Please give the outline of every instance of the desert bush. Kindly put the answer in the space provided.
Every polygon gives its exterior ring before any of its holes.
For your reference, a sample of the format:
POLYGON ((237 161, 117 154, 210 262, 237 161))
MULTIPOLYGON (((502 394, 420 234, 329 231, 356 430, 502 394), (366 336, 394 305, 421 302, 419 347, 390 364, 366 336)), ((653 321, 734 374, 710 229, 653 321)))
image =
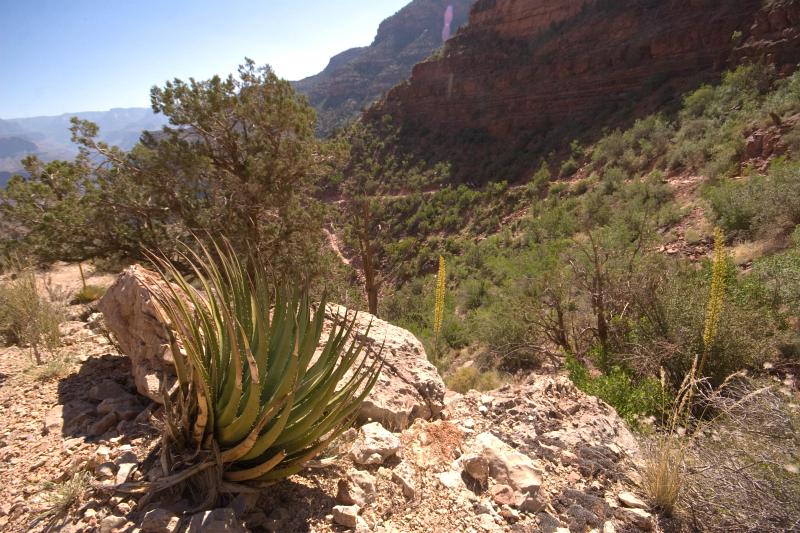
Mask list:
POLYGON ((176 329, 176 335, 187 355, 175 358, 179 390, 168 411, 162 439, 166 477, 156 482, 151 490, 158 491, 186 482, 206 496, 202 506, 212 506, 229 483, 276 481, 298 472, 351 424, 361 403, 377 380, 381 367, 380 353, 370 363, 364 353, 364 341, 353 338, 356 316, 338 317, 319 357, 313 358, 321 339, 326 308, 325 298, 314 310, 303 290, 277 287, 260 261, 241 261, 229 246, 186 257, 205 293, 201 296, 169 260, 155 258, 166 280, 176 282, 176 288, 160 292, 156 296, 176 329), (180 467, 178 475, 171 469, 180 467))
POLYGON ((76 304, 89 304, 101 298, 105 293, 105 288, 93 285, 86 285, 73 296, 71 303, 76 304))
POLYGON ((445 380, 448 388, 463 395, 471 390, 483 391, 487 391, 495 389, 501 385, 501 380, 497 372, 493 371, 488 371, 482 372, 477 368, 473 366, 463 367, 457 370, 445 380))
POLYGON ((708 189, 706 195, 720 225, 728 231, 745 236, 754 236, 771 237, 777 234, 793 230, 800 222, 800 164, 779 159, 772 163, 766 175, 757 175, 741 180, 724 180, 719 184, 708 189))
POLYGON ((687 447, 687 466, 686 489, 682 502, 686 514, 695 524, 702 524, 703 531, 718 532, 778 532, 795 530, 800 522, 800 422, 800 414, 789 397, 785 395, 772 383, 737 377, 720 390, 707 393, 702 400, 716 416, 702 426, 691 438, 687 447))
MULTIPOLYGON (((672 385, 680 383, 691 369, 696 358, 706 350, 703 337, 711 278, 710 264, 703 269, 699 270, 685 266, 673 267, 652 290, 650 299, 640 311, 640 318, 631 334, 635 342, 631 345, 632 358, 638 360, 637 367, 646 367, 652 372, 663 366, 668 372, 672 385)), ((740 296, 744 280, 738 278, 735 268, 728 259, 726 270, 726 293, 715 336, 709 346, 708 359, 703 373, 717 387, 730 375, 743 369, 758 369, 774 351, 775 333, 779 325, 774 316, 752 300, 740 296)))
POLYGON ((724 180, 719 185, 709 188, 707 198, 716 216, 716 220, 725 231, 731 233, 748 233, 752 229, 753 223, 761 207, 759 198, 764 181, 758 177, 752 177, 743 181, 724 180))
POLYGON ((63 308, 60 302, 52 302, 42 293, 34 273, 29 270, 23 270, 13 279, 0 285, 0 324, 11 340, 30 347, 32 356, 37 365, 44 363, 43 352, 52 352, 58 347, 60 340, 59 326, 64 317, 63 308))
POLYGON ((633 378, 631 372, 621 367, 614 367, 607 373, 593 377, 588 369, 573 357, 568 357, 565 364, 570 378, 577 387, 588 394, 598 397, 613 407, 624 420, 634 426, 638 426, 640 417, 652 416, 661 417, 669 402, 661 383, 657 379, 647 378, 637 380, 633 378))
POLYGON ((560 168, 559 173, 560 177, 567 177, 571 176, 576 173, 580 166, 574 157, 570 157, 570 158, 563 162, 560 168))

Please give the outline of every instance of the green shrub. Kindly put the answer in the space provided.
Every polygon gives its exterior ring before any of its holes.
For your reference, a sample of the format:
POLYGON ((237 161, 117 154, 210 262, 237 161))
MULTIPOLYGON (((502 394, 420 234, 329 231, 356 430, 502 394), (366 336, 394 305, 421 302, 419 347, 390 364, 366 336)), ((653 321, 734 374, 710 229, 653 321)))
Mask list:
POLYGON ((580 166, 578 162, 572 157, 565 161, 564 161, 560 168, 560 177, 568 177, 573 175, 579 170, 580 166))
POLYGON ((105 288, 93 285, 88 285, 84 287, 73 296, 71 303, 74 305, 88 304, 98 300, 105 294, 105 288))
POLYGON ((577 387, 588 394, 598 397, 613 407, 621 417, 630 424, 636 426, 638 417, 645 416, 653 416, 660 417, 668 405, 668 399, 659 381, 655 379, 649 378, 634 380, 629 372, 619 367, 612 368, 608 374, 602 374, 596 377, 592 377, 588 369, 571 356, 566 359, 565 366, 569 373, 569 377, 577 387))
POLYGON ((760 196, 763 185, 763 180, 757 177, 752 177, 744 181, 725 180, 716 186, 709 188, 706 195, 716 217, 716 221, 727 233, 748 232, 752 229, 754 221, 761 208, 760 196))
POLYGON ((770 237, 777 233, 793 230, 800 222, 800 164, 779 159, 774 162, 765 176, 754 176, 741 180, 725 180, 707 190, 706 195, 720 225, 728 232, 741 233, 747 236, 763 236, 770 237))
POLYGON ((469 366, 460 368, 445 380, 448 388, 458 393, 465 394, 471 390, 484 391, 488 391, 498 388, 501 384, 501 380, 499 374, 494 371, 481 372, 475 366, 469 366))

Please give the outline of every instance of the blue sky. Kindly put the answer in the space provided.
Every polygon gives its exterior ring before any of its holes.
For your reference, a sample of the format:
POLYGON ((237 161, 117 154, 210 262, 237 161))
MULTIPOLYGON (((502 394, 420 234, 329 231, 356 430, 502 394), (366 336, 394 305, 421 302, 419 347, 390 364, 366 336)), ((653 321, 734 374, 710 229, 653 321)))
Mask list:
POLYGON ((229 74, 247 56, 259 63, 270 63, 281 78, 299 79, 322 70, 331 56, 351 47, 367 45, 371 42, 381 21, 396 12, 411 0, 0 0, 0 118, 14 118, 124 107, 149 106, 149 88, 176 77, 205 79, 215 74, 229 74))

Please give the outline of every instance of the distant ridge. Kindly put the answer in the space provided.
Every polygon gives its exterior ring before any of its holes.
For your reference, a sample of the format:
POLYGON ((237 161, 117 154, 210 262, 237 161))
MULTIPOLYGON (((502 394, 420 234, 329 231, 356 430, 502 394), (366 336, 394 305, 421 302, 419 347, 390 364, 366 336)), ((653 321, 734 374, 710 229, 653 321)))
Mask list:
POLYGON ((453 6, 452 34, 467 21, 473 0, 415 0, 381 23, 373 43, 369 46, 350 49, 334 56, 327 67, 321 73, 293 83, 295 88, 307 97, 318 114, 318 134, 326 136, 356 117, 363 109, 376 101, 385 93, 396 85, 408 79, 414 66, 442 47, 445 15, 448 6, 453 6))
MULTIPOLYGON (((62 158, 73 158, 77 153, 77 148, 71 143, 70 120, 74 116, 94 122, 99 126, 101 140, 128 150, 135 145, 144 130, 159 130, 166 122, 166 118, 156 114, 149 108, 116 108, 108 111, 96 111, 69 113, 53 116, 42 116, 14 119, 0 119, 0 172, 12 173, 21 169, 20 160, 27 155, 36 155, 46 161, 62 158)), ((8 178, 0 174, 0 182, 5 183, 8 178)))

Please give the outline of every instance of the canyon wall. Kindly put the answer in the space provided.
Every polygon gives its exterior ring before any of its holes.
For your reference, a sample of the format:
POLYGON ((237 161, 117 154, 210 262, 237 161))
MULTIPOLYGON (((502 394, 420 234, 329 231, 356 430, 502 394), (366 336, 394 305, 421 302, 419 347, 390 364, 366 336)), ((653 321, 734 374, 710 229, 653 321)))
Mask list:
POLYGON ((399 125, 408 145, 417 147, 425 159, 449 159, 462 180, 476 182, 497 179, 514 179, 528 170, 522 158, 532 167, 538 166, 537 154, 545 153, 604 125, 615 125, 633 116, 655 110, 744 59, 763 59, 788 72, 800 61, 800 0, 532 0, 478 0, 472 8, 469 24, 448 42, 441 56, 416 65, 410 81, 392 90, 384 101, 369 111, 367 119, 391 115, 399 125))
POLYGON ((413 0, 398 12, 381 23, 373 42, 370 46, 350 49, 333 57, 324 71, 316 75, 293 83, 298 92, 305 94, 318 113, 318 132, 324 137, 356 117, 363 109, 383 96, 388 90, 409 77, 414 65, 423 60, 443 46, 443 31, 447 6, 453 7, 453 17, 450 27, 453 34, 466 22, 473 0, 413 0))

